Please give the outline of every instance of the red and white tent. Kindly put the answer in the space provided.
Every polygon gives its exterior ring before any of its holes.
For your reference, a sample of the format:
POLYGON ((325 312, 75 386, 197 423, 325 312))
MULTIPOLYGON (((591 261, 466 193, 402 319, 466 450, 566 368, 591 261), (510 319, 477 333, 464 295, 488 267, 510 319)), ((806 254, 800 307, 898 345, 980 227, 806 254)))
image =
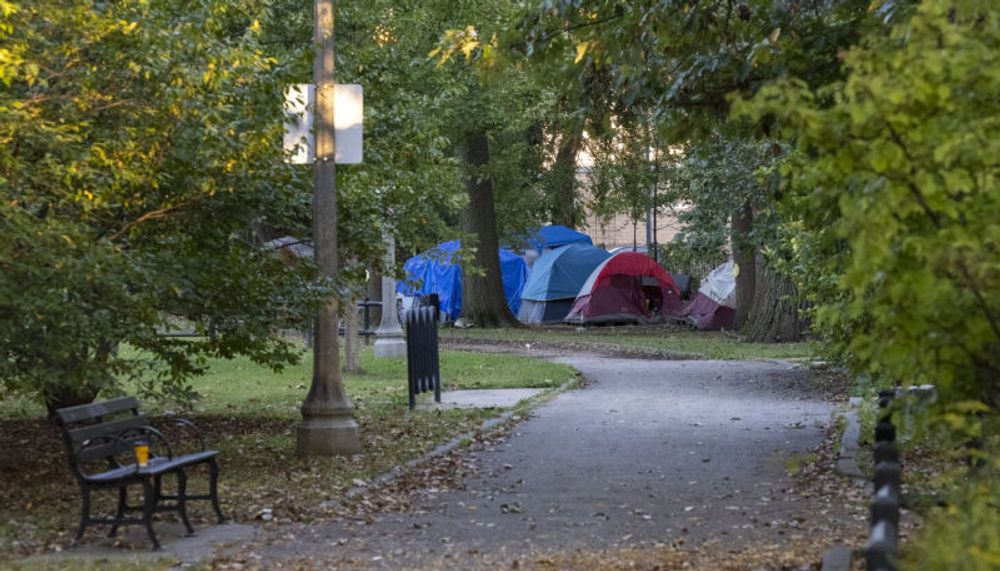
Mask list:
POLYGON ((712 330, 729 329, 733 327, 735 315, 735 278, 733 261, 729 261, 714 269, 703 281, 699 291, 682 310, 679 315, 688 323, 701 330, 712 330))
POLYGON ((670 276, 656 261, 644 254, 626 251, 617 253, 597 266, 583 286, 565 320, 568 323, 636 323, 645 324, 662 322, 667 317, 678 315, 681 307, 679 290, 670 276))

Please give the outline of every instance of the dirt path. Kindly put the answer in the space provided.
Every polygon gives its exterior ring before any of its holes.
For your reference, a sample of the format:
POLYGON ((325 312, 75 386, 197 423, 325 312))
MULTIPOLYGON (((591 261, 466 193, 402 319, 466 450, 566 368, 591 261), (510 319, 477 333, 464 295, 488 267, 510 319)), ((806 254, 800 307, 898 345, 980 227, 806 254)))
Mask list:
POLYGON ((587 387, 558 396, 498 442, 462 453, 463 489, 444 491, 429 488, 416 493, 410 511, 354 521, 279 527, 264 544, 249 546, 236 559, 268 567, 365 568, 509 568, 525 554, 579 549, 587 551, 659 546, 692 548, 710 542, 732 552, 763 545, 773 548, 809 539, 810 530, 834 520, 852 520, 840 507, 797 488, 788 471, 822 443, 833 408, 810 383, 811 374, 781 362, 674 361, 578 356, 558 359, 579 369, 590 382, 587 387))

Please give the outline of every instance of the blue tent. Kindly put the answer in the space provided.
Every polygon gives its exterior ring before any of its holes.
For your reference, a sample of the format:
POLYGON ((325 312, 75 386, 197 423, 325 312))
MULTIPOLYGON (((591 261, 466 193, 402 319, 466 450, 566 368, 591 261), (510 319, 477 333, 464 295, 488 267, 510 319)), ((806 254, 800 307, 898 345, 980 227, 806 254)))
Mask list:
POLYGON ((536 249, 540 252, 547 248, 554 248, 570 244, 580 244, 593 245, 592 239, 585 234, 561 225, 549 225, 540 228, 526 240, 529 247, 536 249))
POLYGON ((535 262, 531 274, 524 287, 522 294, 522 304, 517 318, 528 323, 559 323, 567 315, 578 293, 595 268, 611 255, 602 249, 582 244, 571 244, 565 247, 545 250, 535 262))
MULTIPOLYGON (((461 311, 462 301, 461 295, 462 285, 461 267, 456 263, 452 263, 453 256, 460 248, 460 241, 454 240, 442 244, 406 261, 403 265, 407 278, 397 282, 397 292, 407 296, 438 294, 441 312, 452 320, 457 319, 461 311)), ((511 310, 516 316, 521 304, 521 292, 527 278, 527 266, 521 257, 507 249, 500 249, 499 253, 501 274, 506 299, 511 310)))

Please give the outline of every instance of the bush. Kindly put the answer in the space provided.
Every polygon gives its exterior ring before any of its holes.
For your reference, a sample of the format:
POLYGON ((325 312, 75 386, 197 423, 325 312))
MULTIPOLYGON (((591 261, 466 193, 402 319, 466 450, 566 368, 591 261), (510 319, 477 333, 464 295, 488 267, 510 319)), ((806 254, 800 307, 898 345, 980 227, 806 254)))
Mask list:
POLYGON ((994 458, 991 466, 962 483, 952 495, 950 505, 934 508, 929 515, 925 525, 903 556, 907 568, 924 570, 973 571, 1000 569, 1000 461, 994 458))

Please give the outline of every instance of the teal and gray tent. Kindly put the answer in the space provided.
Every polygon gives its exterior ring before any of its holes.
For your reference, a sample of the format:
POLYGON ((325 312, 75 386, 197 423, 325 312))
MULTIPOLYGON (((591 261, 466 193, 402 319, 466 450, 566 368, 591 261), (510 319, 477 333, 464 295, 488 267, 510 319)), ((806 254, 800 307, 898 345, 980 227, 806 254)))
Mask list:
POLYGON ((545 250, 535 262, 531 273, 522 292, 522 302, 518 317, 523 323, 560 323, 568 314, 578 293, 594 269, 611 255, 598 247, 580 244, 571 244, 560 248, 545 250))

